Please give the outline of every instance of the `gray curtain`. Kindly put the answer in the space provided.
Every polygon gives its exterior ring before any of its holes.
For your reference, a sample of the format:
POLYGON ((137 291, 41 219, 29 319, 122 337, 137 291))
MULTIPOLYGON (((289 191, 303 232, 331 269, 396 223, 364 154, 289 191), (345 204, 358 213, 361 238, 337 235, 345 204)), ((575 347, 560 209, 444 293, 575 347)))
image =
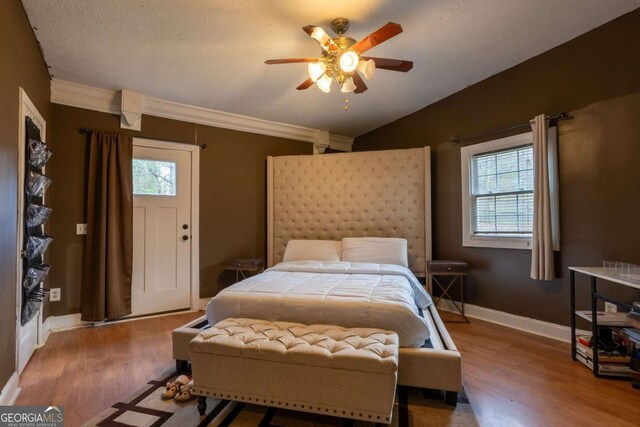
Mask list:
POLYGON ((132 157, 133 151, 132 137, 115 133, 94 131, 90 134, 87 207, 87 228, 86 247, 83 265, 82 302, 82 321, 102 321, 106 319, 115 319, 131 314, 131 296, 133 237, 132 157))
POLYGON ((534 197, 532 243, 532 257, 530 278, 537 280, 544 280, 549 281, 555 278, 553 254, 553 242, 551 216, 551 198, 549 174, 549 164, 548 123, 546 115, 542 114, 535 117, 531 122, 533 134, 534 174, 534 197))

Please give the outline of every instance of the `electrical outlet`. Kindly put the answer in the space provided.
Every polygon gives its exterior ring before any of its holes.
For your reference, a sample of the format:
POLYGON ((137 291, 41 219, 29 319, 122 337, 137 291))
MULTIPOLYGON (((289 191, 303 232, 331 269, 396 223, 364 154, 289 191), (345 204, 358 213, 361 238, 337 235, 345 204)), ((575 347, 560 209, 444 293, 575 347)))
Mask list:
POLYGON ((60 301, 61 297, 61 288, 51 288, 50 291, 49 295, 50 299, 51 302, 60 301))
POLYGON ((606 302, 604 304, 605 312, 609 313, 613 313, 617 312, 617 305, 612 303, 606 302))
POLYGON ((76 234, 79 235, 86 235, 87 233, 87 224, 76 224, 76 234))

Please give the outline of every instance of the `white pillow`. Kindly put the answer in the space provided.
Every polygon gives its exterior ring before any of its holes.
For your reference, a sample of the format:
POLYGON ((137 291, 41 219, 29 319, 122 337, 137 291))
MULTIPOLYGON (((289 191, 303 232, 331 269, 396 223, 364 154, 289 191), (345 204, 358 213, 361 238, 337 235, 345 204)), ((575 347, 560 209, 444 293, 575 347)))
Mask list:
POLYGON ((368 262, 384 264, 393 264, 408 267, 407 240, 403 238, 361 237, 363 238, 343 238, 342 243, 342 261, 355 262, 368 262))
POLYGON ((312 260, 317 261, 341 261, 341 251, 342 245, 340 241, 324 240, 290 240, 287 244, 283 258, 283 262, 294 261, 312 260))

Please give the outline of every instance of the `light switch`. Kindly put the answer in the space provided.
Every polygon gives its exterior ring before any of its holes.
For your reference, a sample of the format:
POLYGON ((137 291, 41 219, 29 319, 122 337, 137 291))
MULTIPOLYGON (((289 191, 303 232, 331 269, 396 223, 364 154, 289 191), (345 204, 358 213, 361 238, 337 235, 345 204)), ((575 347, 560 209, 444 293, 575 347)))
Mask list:
POLYGON ((87 224, 77 224, 76 227, 76 234, 79 235, 86 235, 87 233, 87 224))

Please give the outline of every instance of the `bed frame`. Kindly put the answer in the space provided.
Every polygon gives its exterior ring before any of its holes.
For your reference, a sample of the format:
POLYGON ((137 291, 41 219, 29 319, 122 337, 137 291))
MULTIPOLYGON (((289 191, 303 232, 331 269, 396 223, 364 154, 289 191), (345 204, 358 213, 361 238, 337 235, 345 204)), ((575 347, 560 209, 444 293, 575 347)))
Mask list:
MULTIPOLYGON (((271 267, 281 261, 287 242, 292 239, 309 239, 340 240, 344 237, 400 237, 408 240, 409 267, 417 277, 426 277, 426 261, 431 259, 431 180, 429 147, 413 149, 330 154, 324 155, 267 157, 267 265, 271 267)), ((431 328, 430 347, 414 348, 400 348, 398 384, 445 391, 447 403, 456 404, 457 392, 462 389, 461 372, 461 357, 435 308, 432 306, 422 314, 431 328)), ((208 325, 204 316, 173 331, 173 353, 179 371, 186 369, 189 356, 189 342, 208 325)))
MULTIPOLYGON (((399 354, 398 385, 441 390, 445 391, 446 402, 454 406, 457 401, 457 393, 462 389, 461 378, 461 357, 446 329, 435 308, 432 306, 422 314, 429 324, 430 334, 430 347, 416 348, 400 348, 399 354)), ((188 372, 190 359, 189 346, 190 341, 205 329, 209 327, 206 316, 202 316, 183 326, 174 330, 172 335, 173 347, 173 356, 176 361, 177 372, 188 372)))

